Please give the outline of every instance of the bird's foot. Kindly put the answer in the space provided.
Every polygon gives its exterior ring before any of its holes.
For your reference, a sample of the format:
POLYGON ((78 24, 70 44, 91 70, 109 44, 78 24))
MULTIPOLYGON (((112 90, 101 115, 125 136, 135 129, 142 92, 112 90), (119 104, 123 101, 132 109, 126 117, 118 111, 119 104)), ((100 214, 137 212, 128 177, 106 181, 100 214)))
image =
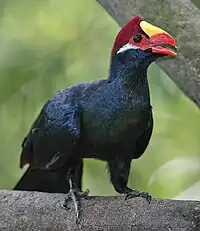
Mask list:
POLYGON ((73 192, 70 191, 66 194, 65 199, 65 200, 62 206, 67 210, 71 208, 68 206, 68 202, 72 200, 72 196, 71 193, 73 192))
POLYGON ((80 191, 78 190, 74 191, 74 195, 75 194, 77 198, 81 198, 88 199, 89 189, 84 190, 86 191, 80 191))
POLYGON ((148 202, 150 204, 152 199, 151 195, 147 192, 141 192, 137 190, 134 190, 130 192, 126 195, 125 200, 130 199, 134 197, 140 197, 145 198, 148 202))
POLYGON ((89 189, 87 189, 84 191, 77 190, 73 189, 71 189, 65 197, 65 201, 63 205, 64 208, 69 209, 68 205, 67 205, 69 201, 73 200, 73 196, 77 201, 82 198, 87 199, 88 199, 89 189))
POLYGON ((66 196, 65 199, 65 203, 64 201, 63 207, 68 210, 69 209, 68 204, 69 201, 73 201, 75 209, 76 215, 76 223, 79 223, 80 219, 80 207, 81 207, 80 203, 80 199, 82 198, 87 199, 88 197, 89 192, 88 188, 86 191, 81 191, 74 189, 70 189, 70 190, 66 196))

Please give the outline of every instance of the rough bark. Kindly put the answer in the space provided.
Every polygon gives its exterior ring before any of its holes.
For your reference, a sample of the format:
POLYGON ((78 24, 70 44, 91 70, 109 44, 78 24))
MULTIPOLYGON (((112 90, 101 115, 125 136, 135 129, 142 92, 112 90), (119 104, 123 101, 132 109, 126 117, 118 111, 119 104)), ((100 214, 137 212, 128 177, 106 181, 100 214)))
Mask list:
POLYGON ((189 97, 200 107, 200 30, 199 26, 200 18, 200 10, 189 0, 111 0, 97 0, 110 14, 121 26, 123 25, 136 15, 141 16, 145 20, 166 30, 173 35, 176 39, 178 47, 178 56, 174 59, 157 62, 183 92, 189 97))
POLYGON ((62 206, 64 199, 64 194, 52 194, 35 192, 5 191, 0 191, 0 230, 5 231, 24 231, 22 230, 35 231, 60 231, 64 230, 67 231, 71 230, 92 231, 94 230, 99 231, 148 231, 152 230, 157 231, 177 231, 181 230, 194 231, 200 230, 200 202, 190 201, 182 201, 154 199, 150 205, 143 198, 136 198, 125 201, 123 197, 91 197, 91 199, 82 201, 82 219, 78 225, 75 224, 75 216, 73 204, 69 204, 69 210, 65 210, 62 206))

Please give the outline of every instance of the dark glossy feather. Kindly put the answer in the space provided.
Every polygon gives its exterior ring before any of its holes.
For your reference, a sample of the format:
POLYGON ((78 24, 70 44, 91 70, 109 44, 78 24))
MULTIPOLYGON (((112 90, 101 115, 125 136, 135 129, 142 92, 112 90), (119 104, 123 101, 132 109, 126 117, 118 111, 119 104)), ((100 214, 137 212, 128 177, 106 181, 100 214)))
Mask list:
POLYGON ((118 192, 128 192, 127 184, 131 160, 142 155, 148 144, 152 133, 153 123, 150 101, 147 77, 147 69, 150 63, 156 59, 151 53, 138 50, 131 50, 121 55, 115 55, 112 60, 109 80, 101 80, 88 83, 78 84, 62 90, 56 93, 44 106, 23 143, 23 148, 21 158, 21 167, 25 163, 29 163, 31 167, 47 170, 61 171, 58 169, 64 169, 66 176, 71 174, 69 173, 78 166, 82 158, 97 158, 108 162, 111 175, 111 181, 118 192))

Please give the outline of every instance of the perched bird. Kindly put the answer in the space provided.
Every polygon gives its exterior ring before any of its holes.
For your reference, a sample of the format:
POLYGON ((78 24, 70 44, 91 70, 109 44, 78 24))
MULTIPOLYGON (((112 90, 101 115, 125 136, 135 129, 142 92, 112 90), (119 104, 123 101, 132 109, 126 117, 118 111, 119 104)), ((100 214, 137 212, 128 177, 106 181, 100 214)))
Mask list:
MULTIPOLYGON (((28 162, 30 166, 28 171, 24 177, 24 181, 31 185, 31 180, 40 182, 39 176, 37 179, 29 178, 29 171, 53 171, 45 173, 48 179, 48 174, 55 174, 58 181, 60 176, 71 180, 71 188, 77 196, 85 195, 77 185, 76 175, 83 158, 93 158, 106 161, 109 169, 111 182, 118 193, 126 194, 128 198, 141 196, 150 201, 152 197, 147 193, 132 189, 127 186, 130 168, 132 159, 137 159, 143 154, 149 142, 152 133, 153 121, 147 76, 147 70, 150 64, 160 57, 167 56, 175 56, 176 43, 173 37, 163 30, 144 21, 139 17, 135 17, 121 29, 116 38, 111 54, 111 60, 109 78, 102 80, 78 84, 59 91, 44 105, 38 117, 31 128, 23 144, 23 148, 21 156, 21 168, 28 162)), ((26 185, 22 186, 20 189, 26 189, 26 185)))

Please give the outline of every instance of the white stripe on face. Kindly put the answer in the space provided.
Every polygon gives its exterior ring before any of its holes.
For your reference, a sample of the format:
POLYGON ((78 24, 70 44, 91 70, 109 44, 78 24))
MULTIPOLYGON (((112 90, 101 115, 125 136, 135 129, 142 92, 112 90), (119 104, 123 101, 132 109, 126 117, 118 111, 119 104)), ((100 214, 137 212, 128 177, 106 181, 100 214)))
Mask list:
POLYGON ((128 50, 133 49, 139 49, 139 48, 131 44, 128 43, 126 44, 117 51, 117 54, 122 53, 128 50))

